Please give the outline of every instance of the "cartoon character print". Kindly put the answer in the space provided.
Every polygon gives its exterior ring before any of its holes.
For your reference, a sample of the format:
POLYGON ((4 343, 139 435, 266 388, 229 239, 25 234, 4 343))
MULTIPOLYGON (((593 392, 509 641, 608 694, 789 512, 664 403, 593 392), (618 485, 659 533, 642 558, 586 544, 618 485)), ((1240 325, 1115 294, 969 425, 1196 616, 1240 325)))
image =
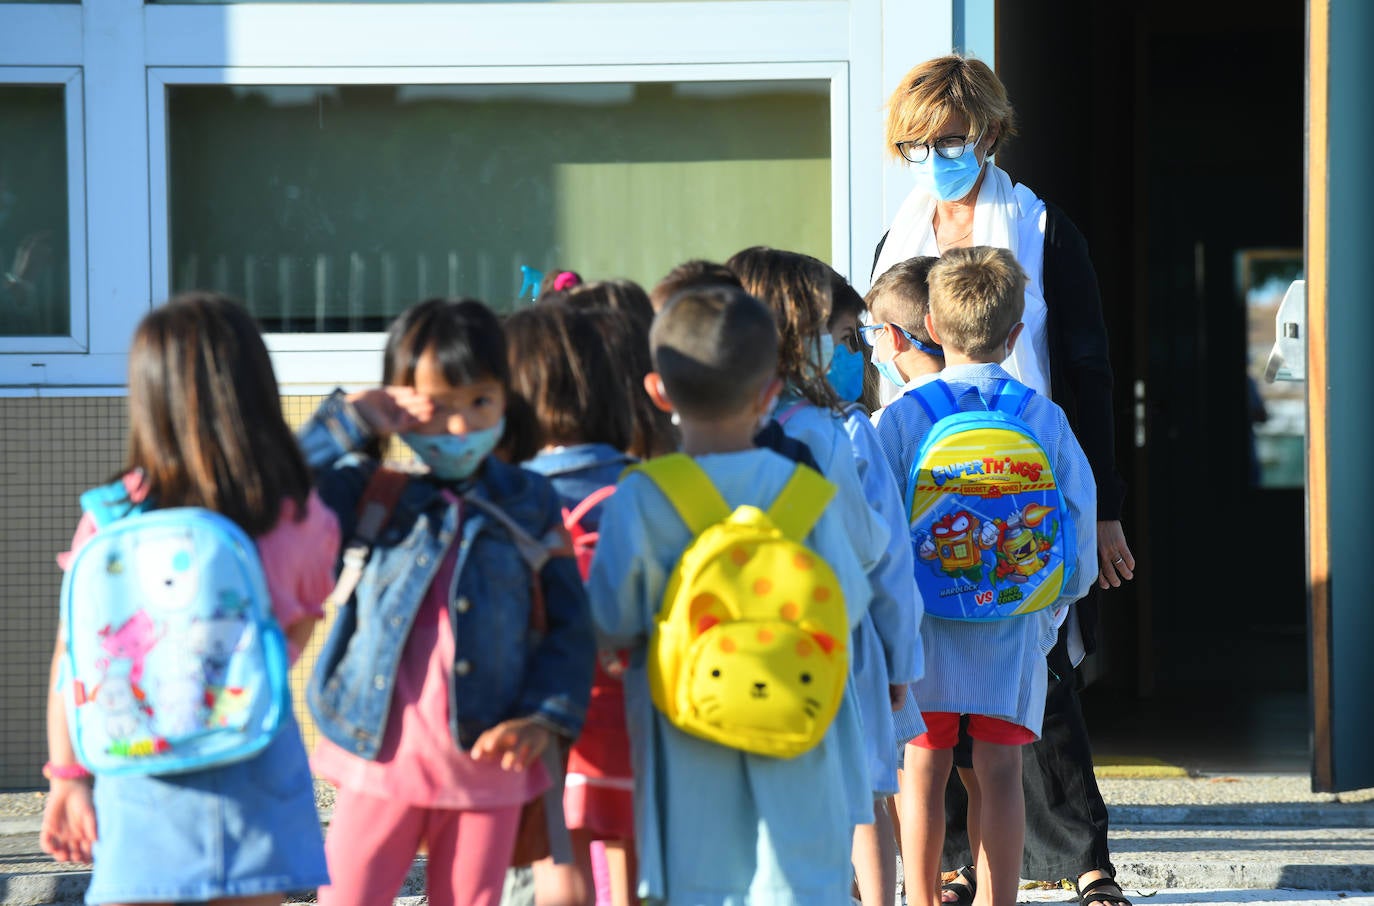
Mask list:
POLYGON ((963 578, 979 584, 983 579, 983 551, 991 547, 987 527, 977 517, 964 509, 943 516, 932 524, 929 533, 919 532, 917 539, 917 555, 945 576, 955 579, 963 578))
POLYGON ((194 661, 179 658, 176 668, 159 679, 156 691, 157 704, 156 723, 159 734, 170 739, 186 736, 199 732, 207 726, 210 710, 210 694, 204 684, 201 671, 194 661))
POLYGON ((145 604, 159 613, 183 611, 195 600, 200 584, 200 571, 195 553, 193 537, 189 532, 179 531, 141 538, 137 541, 134 552, 136 572, 145 604))
POLYGON ((207 723, 213 727, 225 727, 240 728, 247 722, 249 709, 253 701, 250 690, 242 687, 217 687, 209 691, 212 703, 207 723))
MULTIPOLYGON (((802 609, 794 602, 779 600, 767 619, 732 620, 726 606, 711 593, 702 593, 691 602, 690 615, 694 647, 689 667, 688 696, 697 714, 705 723, 727 729, 806 735, 832 703, 825 701, 843 680, 838 674, 847 669, 845 660, 838 656, 843 642, 798 620, 802 609)), ((752 581, 754 592, 761 597, 769 594, 771 582, 760 576, 752 581)), ((825 598, 841 596, 838 586, 817 585, 813 593, 825 598)))
POLYGON ((998 581, 1006 580, 1016 583, 1025 583, 1048 564, 1055 526, 1051 525, 1047 534, 1036 530, 1054 508, 1031 503, 1021 509, 1015 510, 1004 520, 995 520, 984 525, 982 540, 985 547, 994 550, 997 560, 995 575, 998 581))
POLYGON ((122 674, 108 675, 93 692, 92 698, 102 714, 106 732, 112 743, 127 742, 143 734, 152 711, 144 703, 144 697, 128 676, 122 674))
POLYGON ((97 631, 100 647, 108 656, 99 658, 94 664, 106 677, 112 661, 120 660, 129 661, 128 681, 135 690, 139 690, 147 656, 164 634, 163 628, 156 625, 146 610, 140 609, 116 629, 108 625, 97 631))
POLYGON ((208 618, 194 618, 184 635, 188 649, 201 665, 204 684, 216 688, 226 683, 229 664, 234 653, 244 649, 252 639, 252 627, 243 608, 219 608, 208 618))

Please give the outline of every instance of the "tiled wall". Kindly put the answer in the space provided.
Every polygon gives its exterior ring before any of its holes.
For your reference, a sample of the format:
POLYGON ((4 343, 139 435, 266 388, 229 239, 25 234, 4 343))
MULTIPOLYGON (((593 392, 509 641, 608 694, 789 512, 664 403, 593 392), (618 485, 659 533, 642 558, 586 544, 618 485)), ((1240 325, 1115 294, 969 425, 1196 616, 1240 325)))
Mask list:
MULTIPOLYGON (((35 789, 45 785, 39 771, 46 758, 45 713, 47 681, 56 632, 61 575, 53 556, 67 548, 80 515, 78 497, 84 490, 107 481, 118 471, 124 459, 126 419, 123 397, 57 399, 0 399, 0 789, 35 789)), ((292 673, 292 686, 307 745, 312 745, 315 733, 303 706, 303 686, 328 625, 319 626, 311 644, 292 673)), ((300 396, 283 398, 287 420, 296 428, 313 412, 321 397, 300 396)))

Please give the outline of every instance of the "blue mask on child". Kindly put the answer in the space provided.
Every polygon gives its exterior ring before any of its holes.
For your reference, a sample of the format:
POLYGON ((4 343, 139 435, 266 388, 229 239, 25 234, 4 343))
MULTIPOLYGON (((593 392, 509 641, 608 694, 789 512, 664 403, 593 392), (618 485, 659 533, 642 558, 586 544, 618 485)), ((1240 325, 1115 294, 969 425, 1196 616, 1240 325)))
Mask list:
POLYGON ((871 362, 881 376, 894 385, 900 388, 904 386, 906 382, 892 361, 880 362, 875 359, 871 362))
POLYGON ((828 380, 840 398, 847 401, 857 401, 862 393, 865 361, 861 353, 852 351, 846 346, 842 344, 835 347, 827 375, 828 380))
POLYGON ((462 435, 402 433, 401 439, 430 470, 438 478, 449 481, 459 481, 470 477, 498 444, 504 432, 504 417, 492 428, 468 432, 462 435))

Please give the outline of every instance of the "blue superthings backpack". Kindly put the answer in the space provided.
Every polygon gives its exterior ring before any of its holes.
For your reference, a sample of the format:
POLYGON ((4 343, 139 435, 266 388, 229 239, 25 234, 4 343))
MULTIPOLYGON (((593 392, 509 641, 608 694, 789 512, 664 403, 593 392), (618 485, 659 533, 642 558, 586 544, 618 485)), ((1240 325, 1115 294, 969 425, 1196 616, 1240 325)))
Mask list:
POLYGON ((928 615, 953 620, 994 620, 1034 612, 1054 604, 1072 575, 1073 561, 1065 556, 1067 546, 1075 536, 1072 521, 1056 483, 1048 456, 1021 416, 1035 392, 1017 381, 1004 380, 984 402, 986 410, 961 411, 949 384, 937 379, 907 392, 924 408, 933 424, 909 471, 907 504, 917 583, 928 615))
POLYGON ((197 770, 246 759, 263 750, 274 737, 289 706, 285 637, 272 612, 265 578, 254 541, 230 519, 200 507, 151 510, 130 503, 122 481, 85 492, 80 501, 100 530, 74 555, 61 588, 61 623, 65 639, 63 673, 69 730, 79 761, 96 775, 169 774, 197 770))

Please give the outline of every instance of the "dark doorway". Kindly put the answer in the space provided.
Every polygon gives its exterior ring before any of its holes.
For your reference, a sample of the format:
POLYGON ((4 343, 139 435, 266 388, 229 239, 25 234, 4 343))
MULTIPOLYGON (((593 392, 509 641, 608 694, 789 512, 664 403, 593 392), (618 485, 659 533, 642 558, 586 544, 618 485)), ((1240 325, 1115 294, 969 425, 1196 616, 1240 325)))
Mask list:
POLYGON ((1087 236, 1101 283, 1115 371, 1118 464, 1129 485, 1124 527, 1141 567, 1136 583, 1103 596, 1103 648, 1085 672, 1096 678, 1083 697, 1098 748, 1234 769, 1250 766, 1307 770, 1306 607, 1303 488, 1257 466, 1253 396, 1246 361, 1267 325, 1246 305, 1246 286, 1293 277, 1291 257, 1303 244, 1304 6, 1302 0, 1201 3, 1172 0, 1144 5, 998 1, 996 68, 1009 89, 1022 132, 998 157, 1010 174, 1063 208, 1087 236))

